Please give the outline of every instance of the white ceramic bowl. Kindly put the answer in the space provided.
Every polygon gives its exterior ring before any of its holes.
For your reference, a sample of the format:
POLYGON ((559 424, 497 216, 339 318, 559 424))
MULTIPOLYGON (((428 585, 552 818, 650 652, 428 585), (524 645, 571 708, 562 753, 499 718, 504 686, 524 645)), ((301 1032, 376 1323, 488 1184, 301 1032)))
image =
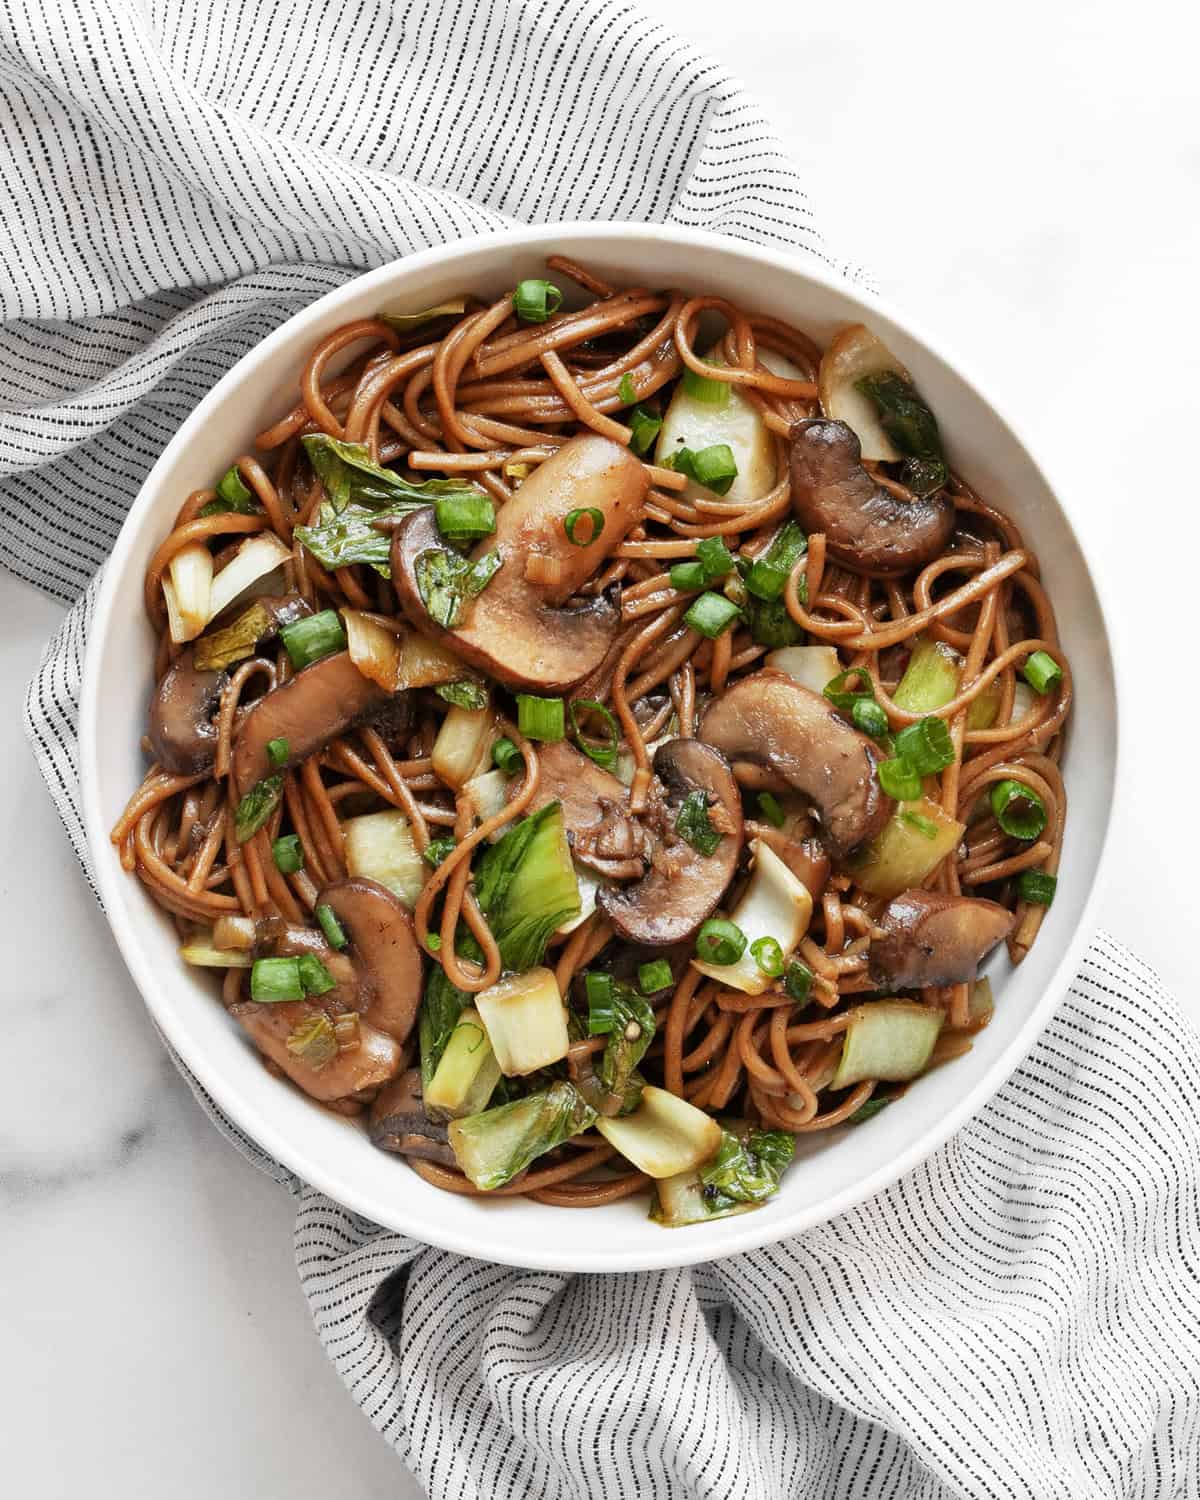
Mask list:
POLYGON ((895 312, 805 260, 705 233, 645 225, 571 224, 520 229, 424 252, 357 278, 293 317, 223 376, 167 446, 133 505, 105 572, 90 633, 81 712, 81 769, 85 818, 99 888, 118 944, 151 1013, 175 1049, 220 1106, 256 1141, 306 1180, 357 1212, 417 1239, 478 1257, 529 1267, 624 1272, 710 1260, 799 1233, 875 1193, 930 1154, 987 1101, 1032 1045, 1065 991, 1090 929, 1089 909, 1110 817, 1116 770, 1116 694, 1105 622, 1087 562, 1066 510, 1015 431, 964 372, 895 312), (824 340, 847 321, 867 321, 908 366, 937 413, 956 465, 983 494, 1011 513, 1038 552, 1076 678, 1075 728, 1064 764, 1071 804, 1057 898, 1031 955, 1016 971, 996 963, 997 1013, 968 1056, 916 1083, 901 1103, 875 1121, 807 1138, 779 1193, 763 1209, 704 1227, 666 1230, 649 1221, 642 1197, 600 1209, 572 1212, 520 1200, 473 1200, 434 1190, 397 1158, 373 1149, 359 1127, 311 1105, 299 1092, 271 1077, 217 1002, 212 976, 179 962, 172 928, 137 880, 123 874, 107 834, 144 770, 139 744, 151 680, 153 639, 141 605, 143 569, 187 492, 203 486, 294 400, 304 353, 328 330, 390 302, 425 307, 463 290, 490 295, 544 270, 543 258, 557 250, 616 280, 723 294, 745 307, 781 316, 824 340))

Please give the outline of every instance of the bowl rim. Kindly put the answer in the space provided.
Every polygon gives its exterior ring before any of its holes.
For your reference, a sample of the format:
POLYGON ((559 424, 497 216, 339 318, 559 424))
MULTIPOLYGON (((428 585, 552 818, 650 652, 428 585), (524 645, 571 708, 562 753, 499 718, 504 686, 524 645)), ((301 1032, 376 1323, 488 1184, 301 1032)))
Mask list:
MULTIPOLYGON (((1007 414, 953 350, 872 289, 860 286, 803 251, 770 248, 708 230, 642 222, 568 220, 479 234, 422 250, 354 276, 289 317, 231 367, 204 396, 163 449, 134 498, 104 566, 89 628, 81 688, 78 742, 82 813, 96 886, 109 927, 145 1006, 168 1043, 214 1102, 260 1148, 331 1199, 372 1222, 379 1222, 378 1206, 298 1149, 257 1104, 244 1098, 224 1074, 193 1058, 175 1023, 173 1004, 163 1002, 151 962, 142 949, 135 920, 123 908, 119 882, 128 878, 115 861, 102 812, 96 744, 102 642, 125 591, 121 590, 140 515, 151 505, 164 477, 228 392, 272 359, 277 348, 293 336, 298 321, 314 322, 371 288, 485 248, 501 255, 553 242, 565 250, 578 238, 620 241, 643 237, 671 241, 690 251, 730 253, 854 299, 900 327, 972 390, 1043 480, 1073 537, 1094 590, 1113 682, 1112 795, 1089 889, 1075 929, 1049 979, 1010 1042, 966 1093, 903 1151, 814 1206, 801 1203, 784 1218, 763 1223, 753 1213, 730 1220, 719 1259, 776 1243, 828 1221, 884 1190, 928 1158, 990 1101, 1035 1045, 1064 996, 1095 931, 1095 911, 1112 853, 1114 814, 1122 783, 1122 673, 1100 568, 1083 539, 1071 505, 1007 414)), ((432 1222, 406 1223, 405 1205, 398 1200, 389 1225, 419 1241, 473 1258, 530 1269, 614 1273, 682 1267, 714 1260, 703 1238, 663 1234, 662 1249, 627 1254, 614 1266, 611 1252, 576 1248, 570 1252, 533 1246, 519 1255, 432 1222)))

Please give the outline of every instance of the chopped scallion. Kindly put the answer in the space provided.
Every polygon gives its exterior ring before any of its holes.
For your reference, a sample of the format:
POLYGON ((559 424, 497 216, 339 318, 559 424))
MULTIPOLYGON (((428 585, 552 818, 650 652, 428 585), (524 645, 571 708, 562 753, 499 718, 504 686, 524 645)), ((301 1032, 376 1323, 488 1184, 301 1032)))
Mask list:
POLYGON ((725 918, 710 918, 701 926, 696 939, 696 954, 702 961, 718 966, 728 966, 737 962, 745 951, 747 943, 746 936, 738 926, 725 918))
POLYGON ((670 963, 665 959, 657 959, 640 965, 638 971, 638 984, 642 994, 648 996, 669 988, 674 981, 670 963))
POLYGON ((1042 871, 1034 870, 1027 870, 1020 873, 1017 884, 1018 895, 1020 899, 1030 903, 1048 907, 1052 904, 1056 891, 1057 877, 1042 871))
POLYGON ((931 714, 906 727, 895 736, 895 748, 897 756, 909 763, 919 776, 935 774, 952 764, 955 758, 952 738, 944 720, 931 714))
POLYGON ((697 559, 701 564, 706 582, 712 582, 724 577, 734 569, 734 558, 729 552, 723 537, 717 536, 702 539, 697 544, 697 559))
POLYGON ((618 396, 623 405, 630 406, 637 402, 637 393, 631 374, 627 371, 621 378, 618 388, 618 396))
POLYGON ((878 768, 879 781, 886 794, 898 801, 909 801, 918 799, 922 794, 922 782, 920 776, 908 760, 897 758, 881 761, 878 768))
POLYGON ((592 971, 587 971, 584 976, 585 994, 589 1009, 603 1010, 611 1006, 614 992, 614 980, 610 974, 592 971))
POLYGON ((517 694, 518 718, 518 727, 522 735, 529 739, 551 742, 562 741, 565 737, 565 716, 563 700, 559 698, 547 698, 525 694, 517 694))
POLYGON ((251 998, 258 1003, 282 1003, 303 999, 304 993, 298 959, 294 957, 262 958, 255 960, 251 973, 251 998))
POLYGON ((575 546, 588 546, 600 536, 604 528, 604 515, 597 507, 575 508, 565 517, 564 528, 568 541, 575 546), (580 525, 586 520, 588 524, 580 535, 580 525))
POLYGON ((536 278, 522 280, 516 287, 513 294, 513 306, 518 317, 526 322, 543 323, 561 306, 563 298, 560 289, 548 280, 536 278))
POLYGON ((344 949, 348 942, 347 936, 338 919, 330 906, 322 903, 315 908, 315 915, 330 946, 336 950, 344 949))
POLYGON ((272 769, 278 770, 286 766, 290 752, 289 740, 281 737, 272 739, 268 741, 266 748, 268 762, 272 769))
POLYGON ((630 446, 637 455, 643 456, 650 450, 657 438, 663 424, 663 418, 639 404, 630 411, 630 429, 631 433, 630 446))
POLYGON ((750 593, 765 601, 771 601, 782 597, 788 576, 797 562, 807 552, 807 539, 797 522, 789 520, 774 538, 764 554, 752 562, 746 576, 746 586, 750 593))
POLYGON ((1027 842, 1037 838, 1045 828, 1047 820, 1046 808, 1040 797, 1029 787, 1014 779, 1007 779, 993 785, 990 792, 990 805, 1001 829, 1010 836, 1027 842))
POLYGON ((684 616, 684 624, 709 639, 716 639, 742 614, 737 605, 723 595, 712 592, 706 592, 693 601, 684 616))
POLYGON ((1036 692, 1043 696, 1054 685, 1062 680, 1063 672, 1057 662, 1045 650, 1038 650, 1027 659, 1022 669, 1023 675, 1036 692))
POLYGON ((435 503, 435 518, 439 532, 447 540, 460 543, 479 540, 495 532, 495 510, 493 502, 487 495, 475 493, 456 493, 438 498, 435 503))
POLYGON ((855 702, 851 713, 852 721, 858 729, 874 738, 878 739, 888 734, 888 720, 885 712, 874 699, 863 698, 855 702))
POLYGON ((682 388, 687 394, 700 403, 713 406, 723 406, 728 403, 732 387, 730 382, 703 376, 689 367, 684 370, 681 382, 682 388))
POLYGON ((495 765, 507 775, 512 775, 518 773, 524 764, 522 755, 520 751, 511 739, 504 737, 495 742, 492 748, 492 758, 495 765))
POLYGON ((340 619, 336 612, 330 609, 295 621, 282 627, 279 633, 294 667, 297 671, 326 656, 347 649, 347 639, 340 619))
POLYGON ((782 948, 777 940, 769 936, 764 936, 754 941, 750 946, 750 952, 760 970, 770 978, 780 977, 784 971, 784 958, 782 948))
POLYGON ((874 702, 874 691, 871 679, 865 668, 851 667, 840 673, 826 684, 823 695, 840 711, 852 714, 856 704, 866 701, 874 702), (846 685, 855 681, 858 686, 851 688, 846 685))
POLYGON ((298 835, 292 834, 278 837, 272 844, 272 857, 277 869, 283 874, 294 874, 303 868, 304 862, 303 849, 298 835))
POLYGON ((671 566, 669 574, 671 583, 674 588, 681 591, 701 591, 707 586, 703 566, 698 560, 689 560, 671 566))
POLYGON ((336 987, 336 982, 322 961, 311 953, 304 953, 297 960, 300 979, 306 995, 316 997, 327 993, 336 987))
POLYGON ((738 474, 737 465, 729 444, 715 444, 693 454, 692 475, 696 482, 720 495, 727 494, 738 474))

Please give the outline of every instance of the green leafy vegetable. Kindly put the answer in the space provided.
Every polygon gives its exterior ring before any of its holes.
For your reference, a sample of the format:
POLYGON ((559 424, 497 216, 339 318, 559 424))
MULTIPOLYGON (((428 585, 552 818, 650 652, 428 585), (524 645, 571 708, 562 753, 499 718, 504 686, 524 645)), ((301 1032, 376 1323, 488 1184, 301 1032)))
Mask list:
POLYGON ((895 371, 884 371, 856 380, 855 388, 873 402, 879 414, 881 426, 896 448, 906 456, 901 475, 902 480, 913 493, 919 496, 930 496, 947 483, 949 476, 936 419, 933 413, 911 384, 895 371))
POLYGON ((402 313, 385 310, 380 311, 377 315, 380 319, 399 332, 407 332, 444 317, 460 316, 466 309, 466 298, 460 297, 451 299, 430 308, 411 313, 407 312, 402 313))
MULTIPOLYGON (((616 1106, 617 1112, 626 1113, 637 1107, 641 1089, 634 1079, 635 1070, 654 1038, 656 1027, 654 1014, 649 1004, 628 984, 613 980, 604 995, 594 997, 590 986, 588 997, 589 1008, 588 1027, 590 1035, 606 1035, 609 1039, 604 1051, 597 1076, 600 1088, 616 1106)), ((592 1099, 602 1113, 609 1113, 605 1099, 592 1099)))
POLYGON ((795 1138, 786 1132, 751 1130, 744 1141, 729 1131, 723 1132, 722 1143, 715 1158, 699 1172, 705 1189, 737 1202, 760 1203, 777 1191, 784 1170, 794 1156, 795 1138))
POLYGON ((283 785, 283 774, 277 773, 258 782, 239 802, 235 818, 235 827, 237 842, 244 843, 250 838, 267 822, 281 798, 283 785))
POLYGON ((374 523, 395 520, 442 498, 476 500, 482 492, 460 480, 432 479, 416 483, 372 461, 366 445, 345 442, 323 434, 308 434, 302 440, 307 454, 326 491, 327 498, 320 506, 313 525, 296 528, 295 536, 327 570, 357 564, 369 565, 386 578, 390 576, 390 535, 374 523))
POLYGON ((455 706, 474 711, 486 708, 489 700, 487 690, 482 683, 471 679, 465 679, 455 682, 440 684, 435 688, 436 694, 445 701, 455 706))
POLYGON ((425 850, 423 856, 428 863, 435 868, 441 864, 455 848, 455 841, 453 837, 447 836, 430 841, 425 850))
POLYGON ((709 857, 714 854, 721 841, 722 835, 712 824, 708 814, 708 798, 702 790, 692 790, 683 800, 676 820, 675 829, 679 835, 702 855, 709 857))
POLYGON ((546 1089, 449 1124, 449 1140, 460 1168, 477 1189, 486 1190, 500 1187, 519 1175, 538 1157, 594 1124, 596 1114, 573 1084, 566 1080, 558 1080, 546 1089))
POLYGON ((502 565, 502 559, 497 551, 488 552, 474 563, 451 550, 434 548, 422 552, 416 559, 415 570, 419 592, 430 617, 445 628, 453 629, 460 623, 465 602, 481 593, 502 565))
POLYGON ((849 1116, 846 1123, 851 1124, 860 1124, 876 1115, 893 1102, 897 1095, 872 1096, 859 1109, 849 1116))
POLYGON ((232 513, 254 515, 262 513, 262 507, 242 479, 235 464, 228 469, 216 486, 216 499, 205 504, 196 514, 202 519, 217 514, 232 513))

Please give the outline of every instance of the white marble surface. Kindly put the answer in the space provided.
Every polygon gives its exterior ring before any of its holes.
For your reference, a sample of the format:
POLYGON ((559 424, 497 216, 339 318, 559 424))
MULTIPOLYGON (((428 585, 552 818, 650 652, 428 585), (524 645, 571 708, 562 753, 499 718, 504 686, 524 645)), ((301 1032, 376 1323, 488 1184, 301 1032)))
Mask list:
MULTIPOLYGON (((1112 590, 1126 673, 1125 795, 1116 815, 1117 856, 1100 914, 1104 925, 1153 961, 1200 1016, 1191 974, 1197 820, 1186 791, 1196 777, 1195 694, 1188 642, 1200 532, 1187 438, 1196 428, 1200 141, 1191 75, 1196 35, 1182 30, 1183 7, 1152 0, 1131 11, 1108 0, 1015 0, 1001 9, 930 0, 818 8, 780 0, 657 0, 655 13, 727 61, 760 94, 811 181, 817 210, 836 246, 871 267, 879 286, 970 359, 1070 486, 1112 590)), ((55 1068, 9 1067, 0 1104, 0 1472, 37 1500, 97 1491, 128 1496, 416 1496, 417 1488, 346 1396, 313 1335, 292 1265, 289 1200, 221 1143, 162 1054, 42 789, 19 729, 20 697, 61 611, 23 586, 0 577, 0 838, 0 945, 9 1056, 55 1027, 55 1068)))

